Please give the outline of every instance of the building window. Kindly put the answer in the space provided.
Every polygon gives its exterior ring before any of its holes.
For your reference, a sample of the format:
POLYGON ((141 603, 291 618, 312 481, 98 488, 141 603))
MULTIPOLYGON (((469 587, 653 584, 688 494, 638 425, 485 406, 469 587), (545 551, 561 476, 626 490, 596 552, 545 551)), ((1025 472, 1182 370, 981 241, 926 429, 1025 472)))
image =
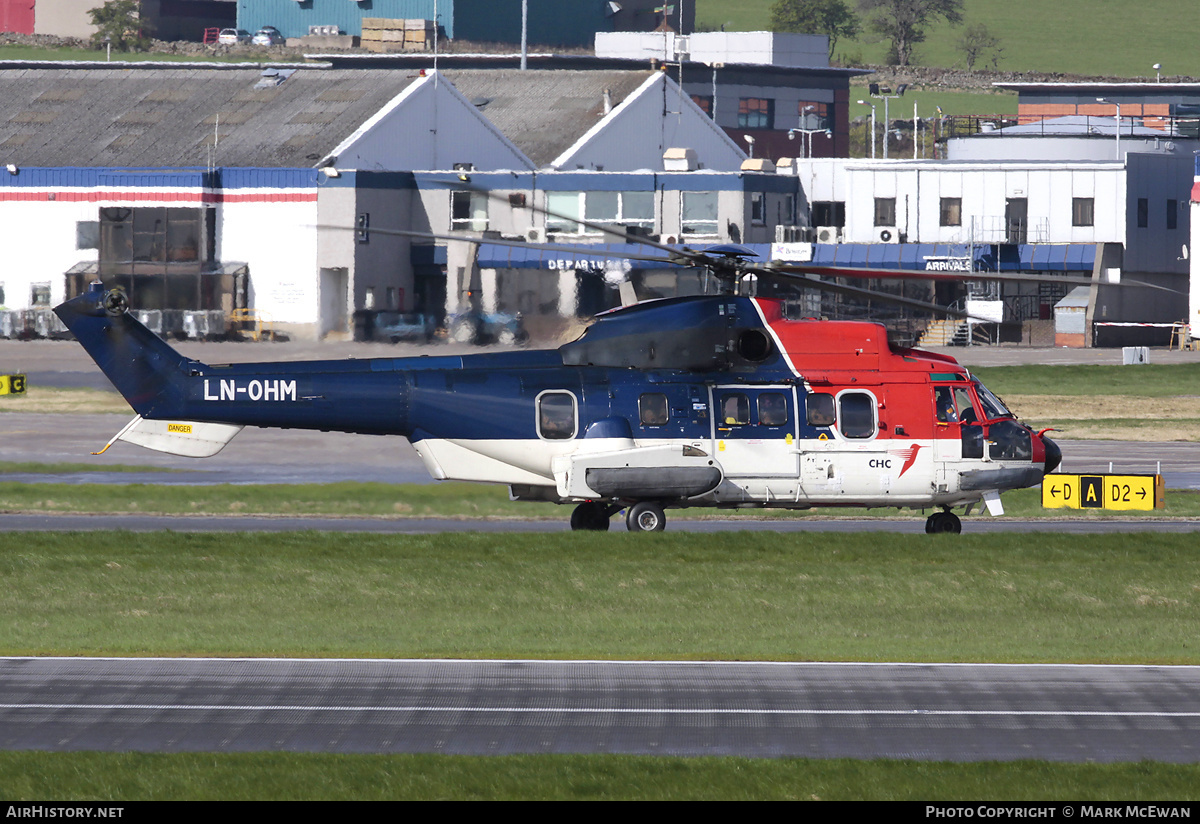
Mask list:
POLYGON ((896 226, 896 198, 875 198, 874 226, 896 226))
POLYGON ((710 95, 700 95, 694 94, 690 97, 695 104, 711 118, 713 117, 713 97, 710 95))
POLYGON ((738 128, 759 129, 774 129, 774 100, 762 98, 741 98, 739 102, 738 123, 738 128))
POLYGON ((653 192, 552 192, 547 195, 547 209, 555 214, 547 216, 547 227, 549 231, 577 234, 592 231, 573 220, 582 217, 590 222, 598 224, 612 224, 615 229, 634 227, 653 229, 655 221, 654 198, 653 192))
POLYGON ((940 203, 940 226, 962 226, 962 200, 958 197, 942 197, 940 203))
POLYGON ((466 191, 453 191, 451 195, 451 230, 482 231, 487 230, 488 222, 487 197, 485 193, 466 191))
POLYGON ((1178 201, 1174 199, 1167 199, 1166 226, 1167 230, 1174 230, 1178 228, 1178 201))
POLYGON ((582 214, 582 192, 547 192, 546 207, 549 213, 546 218, 546 227, 548 231, 553 231, 569 233, 579 233, 583 228, 572 219, 578 219, 582 214))
POLYGON ((30 305, 33 307, 49 307, 51 304, 51 285, 48 283, 35 283, 31 285, 31 294, 30 305))
POLYGON ((812 204, 811 218, 813 226, 831 226, 840 228, 845 226, 845 201, 833 201, 827 202, 817 201, 812 204))
POLYGON ((98 249, 100 244, 100 225, 99 221, 78 221, 76 224, 76 249, 98 249))
POLYGON ((833 107, 829 104, 813 101, 802 101, 798 103, 797 109, 799 128, 805 130, 826 130, 832 128, 831 116, 833 107))
POLYGON ((1147 198, 1138 198, 1137 203, 1137 228, 1148 228, 1148 219, 1149 207, 1147 198))
POLYGON ((751 221, 753 225, 762 226, 766 225, 766 202, 765 193, 757 192, 751 194, 751 221))
POLYGON ((714 235, 718 234, 717 209, 717 194, 713 192, 682 192, 682 220, 681 233, 687 235, 714 235))
POLYGON ((1086 227, 1094 225, 1094 198, 1073 198, 1072 204, 1072 225, 1078 227, 1086 227))

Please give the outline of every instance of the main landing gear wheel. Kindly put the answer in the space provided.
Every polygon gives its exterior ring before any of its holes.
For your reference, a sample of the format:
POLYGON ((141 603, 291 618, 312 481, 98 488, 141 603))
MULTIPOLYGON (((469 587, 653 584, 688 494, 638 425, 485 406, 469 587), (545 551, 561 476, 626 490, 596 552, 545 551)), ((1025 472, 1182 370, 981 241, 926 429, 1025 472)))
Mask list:
POLYGON ((948 510, 941 512, 937 512, 929 516, 926 521, 925 530, 928 534, 945 533, 961 534, 962 529, 962 523, 958 516, 948 510))
POLYGON ((644 501, 635 504, 629 508, 626 518, 628 530, 632 532, 643 532, 664 531, 666 523, 666 518, 662 507, 654 502, 644 501))
POLYGON ((570 524, 572 530, 605 531, 609 530, 611 513, 605 505, 597 502, 587 502, 578 505, 572 512, 570 524))

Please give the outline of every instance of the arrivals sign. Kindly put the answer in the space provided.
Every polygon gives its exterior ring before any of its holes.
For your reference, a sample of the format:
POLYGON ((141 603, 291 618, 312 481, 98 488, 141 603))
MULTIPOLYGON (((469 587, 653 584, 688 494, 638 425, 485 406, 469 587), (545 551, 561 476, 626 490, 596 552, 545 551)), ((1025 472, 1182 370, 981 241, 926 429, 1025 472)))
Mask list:
POLYGON ((1083 475, 1049 474, 1042 481, 1042 507, 1048 508, 1131 510, 1149 510, 1165 508, 1165 487, 1161 475, 1119 475, 1111 474, 1083 475))

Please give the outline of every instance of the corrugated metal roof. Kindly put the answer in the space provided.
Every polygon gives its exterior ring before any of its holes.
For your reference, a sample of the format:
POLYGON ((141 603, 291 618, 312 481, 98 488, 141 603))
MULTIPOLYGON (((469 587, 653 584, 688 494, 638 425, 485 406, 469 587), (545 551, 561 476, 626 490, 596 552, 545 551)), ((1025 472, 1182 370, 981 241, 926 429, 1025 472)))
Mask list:
MULTIPOLYGON (((158 167, 216 165, 226 167, 312 167, 419 77, 408 69, 358 69, 300 68, 275 85, 262 69, 182 66, 147 68, 98 68, 93 64, 85 68, 0 68, 0 161, 21 166, 158 167)), ((593 126, 604 114, 606 89, 614 108, 647 79, 648 71, 521 71, 502 70, 454 70, 444 75, 538 166, 547 164, 593 126)))
POLYGON ((204 165, 262 167, 310 167, 415 79, 410 72, 312 69, 299 69, 277 85, 256 89, 264 79, 262 69, 223 69, 179 67, 166 69, 0 69, 0 159, 23 166, 167 167, 204 165))
POLYGON ((450 70, 443 73, 467 99, 475 103, 482 113, 538 167, 547 165, 573 144, 605 115, 605 90, 615 108, 650 76, 649 70, 631 71, 540 70, 482 69, 478 70, 450 70))

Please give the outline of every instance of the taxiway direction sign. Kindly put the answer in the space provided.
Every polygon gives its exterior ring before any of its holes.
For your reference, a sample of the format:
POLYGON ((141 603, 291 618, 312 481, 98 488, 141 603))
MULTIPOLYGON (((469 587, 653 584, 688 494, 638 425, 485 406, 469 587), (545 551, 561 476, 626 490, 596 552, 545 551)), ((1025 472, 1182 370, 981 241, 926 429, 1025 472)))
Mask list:
POLYGON ((1045 477, 1042 484, 1042 507, 1047 508, 1134 510, 1151 510, 1165 507, 1165 487, 1161 475, 1118 475, 1112 474, 1082 475, 1052 474, 1045 477))

